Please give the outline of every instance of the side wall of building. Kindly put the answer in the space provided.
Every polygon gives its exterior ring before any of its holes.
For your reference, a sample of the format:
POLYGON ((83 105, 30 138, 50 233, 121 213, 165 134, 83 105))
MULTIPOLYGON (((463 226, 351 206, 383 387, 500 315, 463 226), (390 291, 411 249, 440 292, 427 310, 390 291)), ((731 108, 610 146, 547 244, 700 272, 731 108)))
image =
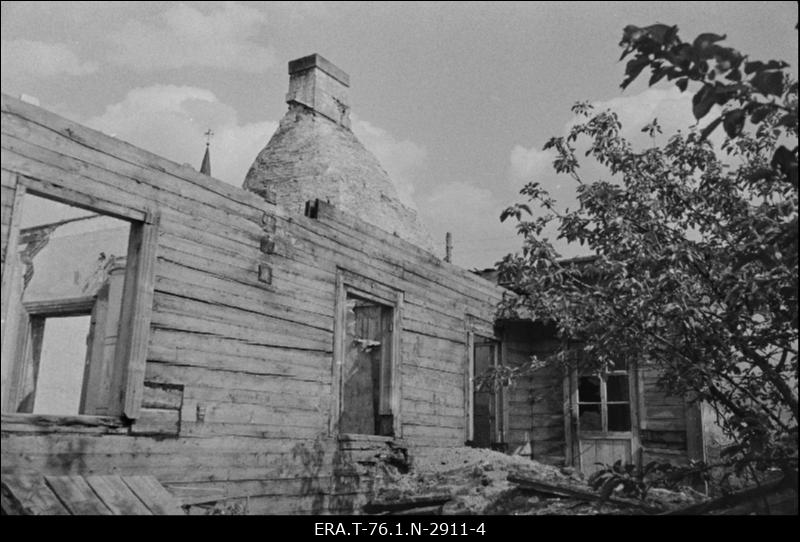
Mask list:
MULTIPOLYGON (((569 461, 569 442, 571 438, 564 420, 570 415, 569 403, 570 391, 563 390, 570 385, 561 368, 546 367, 517 382, 506 394, 509 424, 507 435, 510 450, 519 450, 528 444, 532 459, 561 466, 569 461)), ((640 446, 636 459, 643 464, 653 461, 684 464, 690 459, 703 458, 703 432, 699 407, 688 402, 685 398, 667 394, 658 385, 658 371, 650 367, 639 367, 634 389, 638 390, 637 401, 640 446)), ((532 355, 543 357, 559 348, 550 328, 530 322, 509 322, 504 324, 504 363, 511 366, 529 363, 532 355)))
POLYGON ((2 247, 4 256, 12 219, 13 192, 21 183, 34 192, 88 205, 102 201, 106 207, 160 213, 154 288, 141 416, 132 423, 104 424, 85 416, 64 422, 50 417, 4 414, 2 422, 2 473, 7 474, 153 474, 187 504, 247 496, 250 513, 346 512, 358 509, 374 481, 368 467, 403 446, 421 454, 428 448, 464 445, 464 377, 467 358, 466 314, 483 319, 489 328, 500 289, 403 241, 323 204, 317 208, 316 218, 288 217, 281 209, 256 196, 15 99, 2 96, 2 247), (344 438, 330 434, 337 269, 343 269, 403 293, 400 374, 402 439, 344 438))

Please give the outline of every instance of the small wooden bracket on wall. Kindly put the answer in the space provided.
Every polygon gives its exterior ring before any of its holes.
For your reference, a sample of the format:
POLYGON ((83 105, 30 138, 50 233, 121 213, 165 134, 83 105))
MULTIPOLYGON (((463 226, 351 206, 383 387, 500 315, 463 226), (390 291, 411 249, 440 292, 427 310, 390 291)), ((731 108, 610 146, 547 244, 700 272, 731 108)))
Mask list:
POLYGON ((273 254, 275 251, 275 241, 273 236, 267 235, 261 239, 260 245, 260 249, 262 253, 269 254, 273 254))
POLYGON ((263 264, 259 264, 258 271, 258 279, 259 281, 267 284, 271 284, 272 280, 272 269, 269 265, 263 264))
POLYGON ((312 219, 316 219, 318 217, 319 203, 319 199, 311 200, 306 202, 305 207, 305 216, 312 219))
POLYGON ((269 233, 274 233, 276 230, 276 219, 274 215, 264 212, 261 221, 263 230, 269 233))

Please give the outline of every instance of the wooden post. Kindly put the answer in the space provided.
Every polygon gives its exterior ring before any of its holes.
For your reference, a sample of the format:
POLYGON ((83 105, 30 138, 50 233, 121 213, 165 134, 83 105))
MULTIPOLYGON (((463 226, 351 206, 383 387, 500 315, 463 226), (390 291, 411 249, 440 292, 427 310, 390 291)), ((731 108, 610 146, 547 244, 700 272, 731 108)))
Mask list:
POLYGON ((466 441, 474 441, 474 385, 475 374, 474 370, 475 366, 474 348, 475 340, 475 335, 473 331, 468 331, 467 338, 467 351, 468 355, 467 364, 467 386, 465 400, 467 422, 466 429, 466 441))
POLYGON ((446 251, 444 260, 449 263, 452 261, 452 233, 447 231, 446 236, 446 251))

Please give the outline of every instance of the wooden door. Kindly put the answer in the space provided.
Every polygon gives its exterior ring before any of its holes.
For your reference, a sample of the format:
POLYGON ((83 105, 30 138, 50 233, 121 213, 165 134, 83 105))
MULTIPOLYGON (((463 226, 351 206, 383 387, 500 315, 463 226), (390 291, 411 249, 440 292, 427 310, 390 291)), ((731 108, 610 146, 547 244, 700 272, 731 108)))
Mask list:
POLYGON ((618 461, 627 464, 635 461, 638 449, 638 422, 636 394, 636 381, 634 369, 626 366, 619 366, 608 370, 589 374, 574 370, 571 377, 572 400, 571 408, 574 430, 572 434, 573 442, 571 447, 574 454, 573 464, 588 476, 606 465, 612 465, 618 461))

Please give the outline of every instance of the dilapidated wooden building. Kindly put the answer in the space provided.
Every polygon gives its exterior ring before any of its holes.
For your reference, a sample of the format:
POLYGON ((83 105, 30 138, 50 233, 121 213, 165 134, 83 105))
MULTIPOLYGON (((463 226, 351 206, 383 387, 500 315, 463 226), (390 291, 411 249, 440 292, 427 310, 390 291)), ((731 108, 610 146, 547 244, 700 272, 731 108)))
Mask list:
POLYGON ((401 204, 387 175, 349 130, 348 76, 317 54, 290 63, 289 109, 276 134, 254 162, 242 190, 11 97, 2 97, 2 474, 155 476, 185 507, 246 497, 250 513, 358 512, 377 482, 376 462, 404 462, 436 449, 472 445, 528 453, 535 460, 588 467, 596 460, 666 457, 682 460, 696 453, 694 410, 656 391, 651 374, 632 367, 591 384, 552 368, 497 394, 473 391, 473 377, 491 365, 524 362, 535 350, 551 348, 546 329, 532 322, 494 322, 495 310, 505 291, 494 283, 432 255, 429 241, 413 210, 401 204), (592 432, 578 426, 578 411, 597 414, 592 432))

